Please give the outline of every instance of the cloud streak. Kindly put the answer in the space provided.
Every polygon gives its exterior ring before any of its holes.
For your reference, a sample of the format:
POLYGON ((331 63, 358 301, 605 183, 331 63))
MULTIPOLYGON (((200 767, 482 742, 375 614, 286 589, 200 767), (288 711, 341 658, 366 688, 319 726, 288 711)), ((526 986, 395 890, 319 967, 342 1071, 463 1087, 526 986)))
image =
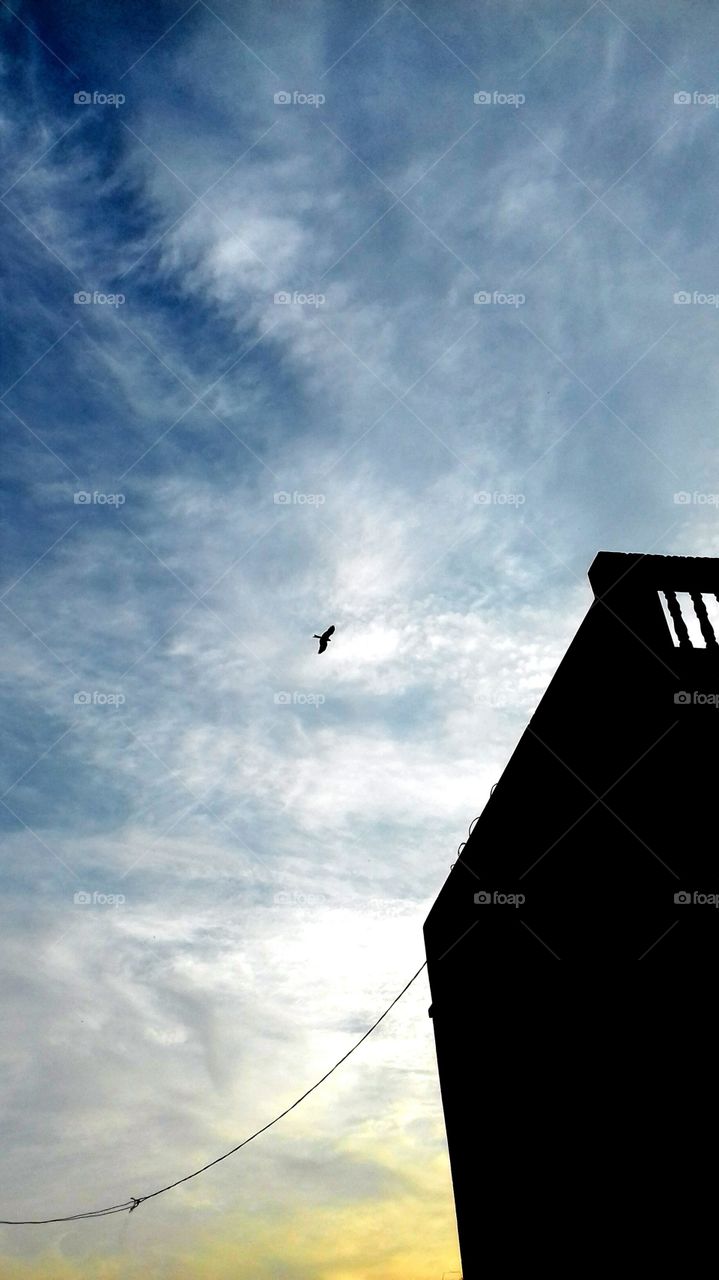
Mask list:
MULTIPOLYGON (((480 25, 461 4, 237 6, 81 6, 72 14, 1 10, 13 64, 2 67, 7 344, 2 371, 4 556, 0 604, 8 677, 3 687, 3 1013, 4 1217, 23 1217, 140 1195, 211 1158, 275 1113, 332 1064, 377 1016, 422 960, 421 921, 589 604, 586 569, 599 548, 711 555, 718 545, 712 505, 673 497, 716 490, 714 305, 674 302, 675 293, 718 294, 712 229, 715 109, 673 95, 714 90, 708 52, 718 17, 701 3, 677 25, 637 7, 490 5, 480 25), (74 103, 77 91, 126 95, 123 106, 74 103), (333 622, 338 631, 320 664, 311 635, 333 622)), ((236 1275, 238 1262, 258 1276, 435 1278, 459 1265, 426 989, 418 982, 377 1035, 303 1108, 237 1158, 121 1221, 0 1232, 3 1274, 14 1277, 236 1275)))

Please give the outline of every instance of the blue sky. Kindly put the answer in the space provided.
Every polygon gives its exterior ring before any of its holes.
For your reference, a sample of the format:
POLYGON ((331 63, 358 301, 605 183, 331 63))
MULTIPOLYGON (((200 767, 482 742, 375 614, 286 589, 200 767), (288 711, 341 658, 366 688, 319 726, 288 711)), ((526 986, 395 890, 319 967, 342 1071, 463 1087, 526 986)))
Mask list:
MULTIPOLYGON (((452 3, 65 3, 52 8, 2 4, 3 466, 3 944, 4 1217, 45 1216, 145 1193, 217 1155, 304 1091, 377 1016, 423 959, 421 924, 472 818, 479 812, 591 600, 585 572, 598 549, 713 555, 718 553, 716 176, 718 15, 712 4, 452 3), (333 622, 337 633, 321 660, 310 637, 333 622)), ((459 1265, 424 977, 372 1039, 304 1108, 231 1162, 131 1216, 69 1227, 1 1229, 4 1274, 126 1277, 236 1274, 238 1238, 258 1277, 432 1277, 459 1265)))

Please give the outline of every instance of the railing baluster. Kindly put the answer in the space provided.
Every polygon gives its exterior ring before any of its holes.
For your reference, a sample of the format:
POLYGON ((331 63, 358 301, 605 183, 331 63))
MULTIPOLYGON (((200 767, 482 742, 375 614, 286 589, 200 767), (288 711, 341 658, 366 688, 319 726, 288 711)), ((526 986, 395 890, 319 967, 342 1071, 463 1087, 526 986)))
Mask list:
POLYGON ((677 598, 675 590, 665 590, 665 595, 670 615, 674 624, 676 634, 679 642, 679 646, 684 648, 691 647, 691 643, 689 635, 677 598))
POLYGON ((708 647, 717 647, 717 639, 714 633, 703 598, 700 592, 691 591, 691 598, 700 626, 702 634, 708 647))

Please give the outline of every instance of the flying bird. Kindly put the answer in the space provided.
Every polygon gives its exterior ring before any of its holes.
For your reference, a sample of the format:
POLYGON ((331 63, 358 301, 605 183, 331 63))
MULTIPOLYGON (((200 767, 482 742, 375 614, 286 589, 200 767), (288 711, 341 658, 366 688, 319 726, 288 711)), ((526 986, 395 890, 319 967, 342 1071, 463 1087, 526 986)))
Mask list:
POLYGON ((326 649, 330 639, 335 630, 335 626, 332 625, 320 635, 315 634, 313 638, 317 638, 320 642, 319 646, 318 653, 323 653, 326 649))

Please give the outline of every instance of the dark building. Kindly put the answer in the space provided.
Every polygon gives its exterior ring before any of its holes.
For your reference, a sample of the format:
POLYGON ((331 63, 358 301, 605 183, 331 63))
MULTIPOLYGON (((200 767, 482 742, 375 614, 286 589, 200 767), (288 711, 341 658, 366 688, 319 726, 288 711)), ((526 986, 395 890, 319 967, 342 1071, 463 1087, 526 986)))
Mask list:
MULTIPOLYGON (((517 1267, 548 1265, 561 1274, 581 1274, 586 1262, 568 1242, 581 1223, 597 1258, 608 1232, 617 1242, 625 1209, 644 1238, 641 1266, 672 1265, 670 1219, 682 1237, 681 1213, 697 1174, 697 1149, 685 1150, 685 1124, 671 1118, 699 1096, 711 1063, 711 1099, 716 1095, 715 1028, 719 884, 716 810, 719 728, 719 560, 601 552, 588 570, 595 599, 476 823, 424 925, 434 1029, 465 1278, 512 1274, 517 1267), (646 1224, 641 1215, 645 1193, 654 1208, 646 1224)), ((617 1249, 602 1264, 617 1265, 617 1249)))

